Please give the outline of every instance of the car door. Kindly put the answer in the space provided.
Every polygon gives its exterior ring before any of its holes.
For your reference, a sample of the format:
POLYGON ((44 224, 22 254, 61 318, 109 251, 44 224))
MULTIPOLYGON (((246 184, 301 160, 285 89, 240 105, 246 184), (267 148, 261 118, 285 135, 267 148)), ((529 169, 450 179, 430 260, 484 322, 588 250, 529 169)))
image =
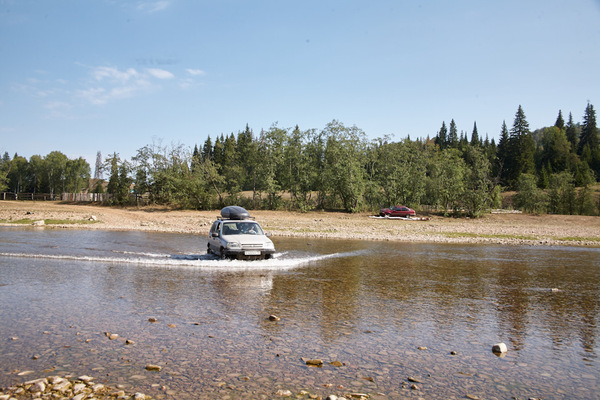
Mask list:
POLYGON ((399 212, 400 208, 395 206, 391 208, 391 211, 390 216, 396 217, 401 216, 400 211, 399 212))
POLYGON ((221 244, 220 236, 221 228, 221 221, 216 221, 211 228, 209 236, 209 243, 210 247, 213 252, 217 252, 220 250, 221 244))

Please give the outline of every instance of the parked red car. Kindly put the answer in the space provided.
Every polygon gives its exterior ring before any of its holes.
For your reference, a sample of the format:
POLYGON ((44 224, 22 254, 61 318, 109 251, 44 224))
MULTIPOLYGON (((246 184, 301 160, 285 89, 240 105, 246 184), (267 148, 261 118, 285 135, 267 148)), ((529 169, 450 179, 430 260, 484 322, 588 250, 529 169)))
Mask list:
POLYGON ((392 217, 406 217, 415 216, 416 214, 414 210, 409 208, 405 206, 393 206, 393 207, 382 209, 380 211, 380 216, 387 217, 385 216, 392 217))

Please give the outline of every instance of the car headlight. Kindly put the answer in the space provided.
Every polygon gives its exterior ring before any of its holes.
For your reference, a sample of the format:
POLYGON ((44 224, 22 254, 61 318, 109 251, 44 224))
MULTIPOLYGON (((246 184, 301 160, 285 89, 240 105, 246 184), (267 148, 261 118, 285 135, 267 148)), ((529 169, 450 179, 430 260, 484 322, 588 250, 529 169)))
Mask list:
POLYGON ((267 241, 269 242, 265 242, 263 246, 265 247, 263 248, 270 249, 274 249, 274 245, 272 241, 267 241))
POLYGON ((239 242, 231 242, 227 243, 227 248, 230 249, 237 249, 241 248, 241 246, 239 242))

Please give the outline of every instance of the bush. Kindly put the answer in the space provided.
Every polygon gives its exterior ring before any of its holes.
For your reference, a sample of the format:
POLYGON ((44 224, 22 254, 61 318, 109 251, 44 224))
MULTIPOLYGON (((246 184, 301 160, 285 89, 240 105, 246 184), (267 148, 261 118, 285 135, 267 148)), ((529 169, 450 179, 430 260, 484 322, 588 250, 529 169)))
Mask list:
POLYGON ((538 214, 546 211, 548 204, 548 197, 542 190, 537 187, 537 180, 535 176, 531 174, 521 174, 517 183, 517 192, 514 201, 517 208, 525 212, 538 214))

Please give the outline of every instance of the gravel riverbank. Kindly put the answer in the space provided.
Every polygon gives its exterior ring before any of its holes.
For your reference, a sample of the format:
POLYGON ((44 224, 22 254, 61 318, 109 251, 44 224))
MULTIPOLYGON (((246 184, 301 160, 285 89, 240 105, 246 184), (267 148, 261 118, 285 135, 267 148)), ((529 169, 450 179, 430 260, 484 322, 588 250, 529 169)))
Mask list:
MULTIPOLYGON (((427 220, 410 221, 393 219, 375 219, 366 214, 350 214, 334 212, 315 212, 303 213, 280 211, 252 211, 251 213, 265 230, 276 236, 419 242, 454 243, 477 243, 523 245, 560 245, 600 247, 600 217, 547 215, 536 216, 517 213, 492 213, 477 219, 433 217, 427 220)), ((219 214, 219 210, 209 211, 173 210, 164 207, 118 208, 84 204, 73 204, 57 202, 1 201, 0 206, 0 225, 13 226, 18 222, 27 225, 44 220, 46 226, 82 229, 127 230, 184 233, 206 235, 212 223, 219 214)))

